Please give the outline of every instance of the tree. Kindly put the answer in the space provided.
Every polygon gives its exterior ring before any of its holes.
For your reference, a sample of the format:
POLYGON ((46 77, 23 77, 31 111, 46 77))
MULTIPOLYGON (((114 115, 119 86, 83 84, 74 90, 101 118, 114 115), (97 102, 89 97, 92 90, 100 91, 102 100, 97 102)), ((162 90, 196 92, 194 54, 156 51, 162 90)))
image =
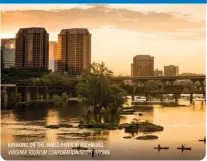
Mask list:
POLYGON ((193 82, 187 81, 189 82, 185 82, 184 87, 183 93, 194 93, 195 91, 195 87, 193 82))
POLYGON ((70 84, 71 81, 70 80, 68 77, 61 74, 57 72, 54 72, 50 73, 46 75, 45 74, 42 78, 34 79, 33 80, 34 83, 48 85, 66 85, 70 84))
POLYGON ((92 63, 90 67, 83 71, 83 73, 84 81, 80 81, 76 86, 76 91, 80 99, 89 105, 94 106, 94 112, 99 114, 102 107, 106 108, 110 105, 112 112, 116 111, 118 107, 122 105, 125 101, 124 95, 125 97, 127 94, 121 87, 114 85, 110 85, 110 77, 113 73, 112 71, 107 68, 103 62, 101 64, 97 63, 92 63))
POLYGON ((3 81, 1 82, 13 82, 13 81, 15 82, 23 80, 28 80, 32 78, 39 78, 50 72, 47 68, 43 67, 35 68, 29 68, 17 69, 13 67, 9 68, 7 68, 1 69, 1 72, 3 76, 1 80, 3 81))

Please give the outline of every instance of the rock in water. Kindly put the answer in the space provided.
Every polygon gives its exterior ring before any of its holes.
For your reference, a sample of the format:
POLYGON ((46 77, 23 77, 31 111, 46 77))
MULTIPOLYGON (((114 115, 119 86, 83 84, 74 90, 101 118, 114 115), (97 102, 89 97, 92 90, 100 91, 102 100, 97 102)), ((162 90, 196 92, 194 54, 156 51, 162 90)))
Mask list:
POLYGON ((122 138, 129 139, 133 137, 130 136, 125 136, 122 138))
POLYGON ((151 140, 158 139, 158 137, 154 135, 148 135, 144 136, 140 136, 135 139, 139 140, 151 140))
POLYGON ((49 125, 45 126, 46 128, 57 129, 59 128, 59 125, 49 125))

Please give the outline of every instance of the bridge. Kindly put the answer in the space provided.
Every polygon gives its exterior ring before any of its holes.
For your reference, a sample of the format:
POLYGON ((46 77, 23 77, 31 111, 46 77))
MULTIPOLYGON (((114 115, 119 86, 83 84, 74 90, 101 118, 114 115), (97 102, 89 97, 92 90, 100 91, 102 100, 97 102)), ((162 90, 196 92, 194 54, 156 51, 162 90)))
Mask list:
MULTIPOLYGON (((151 94, 156 93, 161 95, 164 94, 171 93, 176 95, 179 97, 178 95, 182 93, 183 89, 182 87, 178 85, 174 85, 174 82, 178 80, 189 80, 193 82, 195 85, 195 82, 199 82, 202 88, 202 92, 201 93, 205 96, 206 91, 205 88, 204 82, 206 78, 205 74, 200 76, 138 76, 125 76, 111 77, 111 81, 116 83, 120 83, 126 80, 131 80, 133 84, 133 91, 132 96, 133 96, 139 93, 146 94, 147 97, 151 92, 151 94), (160 87, 159 88, 160 90, 156 92, 152 91, 149 91, 147 88, 147 82, 151 80, 160 81, 161 83, 160 87), (143 87, 138 87, 139 82, 143 84, 143 87), (171 84, 166 86, 166 82, 168 82, 171 84)), ((190 101, 192 101, 192 97, 193 93, 190 93, 191 96, 190 101)))
POLYGON ((206 78, 206 76, 204 75, 202 76, 138 76, 140 77, 136 76, 123 76, 111 77, 110 79, 114 81, 127 80, 134 80, 141 81, 156 80, 164 81, 175 80, 186 80, 197 81, 202 80, 203 82, 206 78))
MULTIPOLYGON (((206 78, 206 76, 163 76, 153 77, 155 76, 147 77, 134 77, 121 76, 117 77, 110 77, 111 84, 112 83, 120 83, 126 80, 132 80, 133 84, 133 89, 132 96, 135 96, 137 94, 144 94, 147 96, 151 94, 161 94, 159 95, 168 94, 173 94, 178 95, 182 93, 183 89, 184 88, 179 85, 174 85, 174 81, 179 80, 190 80, 194 83, 198 81, 199 81, 202 88, 201 94, 202 93, 205 97, 205 89, 204 82, 206 78), (161 85, 158 86, 159 90, 157 91, 153 91, 149 90, 147 86, 147 82, 151 80, 161 81, 161 85), (140 87, 138 85, 140 81, 143 85, 144 86, 140 87), (166 82, 170 82, 170 85, 166 85, 166 82)), ((32 100, 41 99, 50 99, 55 94, 61 95, 62 93, 66 92, 68 95, 73 96, 75 95, 75 84, 67 85, 45 85, 26 83, 18 83, 16 84, 1 84, 1 100, 7 104, 9 98, 15 98, 18 92, 18 94, 20 94, 23 102, 32 99, 32 100)), ((77 79, 73 79, 74 81, 79 80, 84 80, 83 78, 79 78, 77 79)), ((190 93, 191 95, 194 93, 190 93)))

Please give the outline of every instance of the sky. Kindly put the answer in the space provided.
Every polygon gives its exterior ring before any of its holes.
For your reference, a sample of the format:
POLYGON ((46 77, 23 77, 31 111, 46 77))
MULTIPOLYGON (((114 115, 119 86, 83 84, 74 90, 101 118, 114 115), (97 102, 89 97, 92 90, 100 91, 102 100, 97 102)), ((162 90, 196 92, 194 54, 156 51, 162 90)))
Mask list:
POLYGON ((90 33, 92 34, 92 62, 103 62, 116 74, 120 74, 125 75, 130 74, 132 60, 135 55, 149 55, 154 56, 155 62, 155 69, 157 68, 163 70, 165 65, 178 65, 180 73, 187 72, 205 74, 205 66, 206 40, 205 36, 206 24, 206 10, 205 5, 171 5, 157 4, 159 5, 123 4, 97 5, 88 4, 88 5, 65 4, 61 5, 50 4, 38 5, 16 4, 14 5, 1 5, 1 37, 4 38, 14 37, 20 28, 25 27, 45 27, 48 32, 49 32, 51 41, 57 41, 57 35, 60 33, 61 29, 70 28, 88 28, 90 33))

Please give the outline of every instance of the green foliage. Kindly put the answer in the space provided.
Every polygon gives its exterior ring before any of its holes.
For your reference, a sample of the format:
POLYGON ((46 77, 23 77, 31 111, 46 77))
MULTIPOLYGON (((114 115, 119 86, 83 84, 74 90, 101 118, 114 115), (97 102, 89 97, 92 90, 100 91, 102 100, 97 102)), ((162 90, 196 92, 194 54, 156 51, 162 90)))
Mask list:
POLYGON ((107 77, 113 75, 113 72, 107 68, 103 62, 99 63, 97 63, 93 62, 90 67, 84 70, 82 75, 83 77, 98 76, 98 77, 102 76, 107 77))
POLYGON ((125 102, 125 100, 124 96, 126 96, 127 95, 125 91, 120 87, 116 85, 110 85, 110 81, 109 77, 113 74, 107 67, 106 68, 104 63, 99 64, 97 63, 93 63, 90 67, 83 72, 83 76, 84 76, 86 80, 84 81, 80 81, 76 86, 76 92, 81 100, 85 102, 89 105, 91 105, 95 107, 95 111, 100 111, 101 107, 103 107, 107 108, 108 105, 113 110, 115 110, 125 102))
POLYGON ((124 84, 124 82, 120 84, 120 87, 124 89, 128 94, 132 94, 133 92, 134 86, 132 85, 124 84))
POLYGON ((16 95, 16 99, 15 97, 17 103, 20 103, 22 98, 20 93, 17 93, 16 95))
POLYGON ((152 92, 159 91, 159 81, 151 80, 149 80, 146 84, 146 89, 144 89, 148 92, 152 92))
POLYGON ((62 96, 56 95, 57 94, 53 95, 53 96, 52 100, 57 104, 67 103, 69 98, 70 97, 66 94, 68 93, 63 93, 62 96))
POLYGON ((52 72, 48 74, 43 76, 42 78, 34 79, 33 78, 33 83, 41 84, 46 85, 69 85, 70 83, 70 81, 68 77, 57 72, 52 72))
POLYGON ((186 82, 184 85, 184 91, 182 92, 187 93, 192 93, 196 90, 195 87, 194 83, 189 81, 190 82, 186 82))
POLYGON ((50 72, 49 70, 43 67, 39 68, 29 68, 17 69, 13 67, 12 68, 8 68, 2 69, 2 75, 1 80, 3 83, 10 82, 15 82, 21 80, 34 78, 38 78, 41 77, 46 74, 50 72))

